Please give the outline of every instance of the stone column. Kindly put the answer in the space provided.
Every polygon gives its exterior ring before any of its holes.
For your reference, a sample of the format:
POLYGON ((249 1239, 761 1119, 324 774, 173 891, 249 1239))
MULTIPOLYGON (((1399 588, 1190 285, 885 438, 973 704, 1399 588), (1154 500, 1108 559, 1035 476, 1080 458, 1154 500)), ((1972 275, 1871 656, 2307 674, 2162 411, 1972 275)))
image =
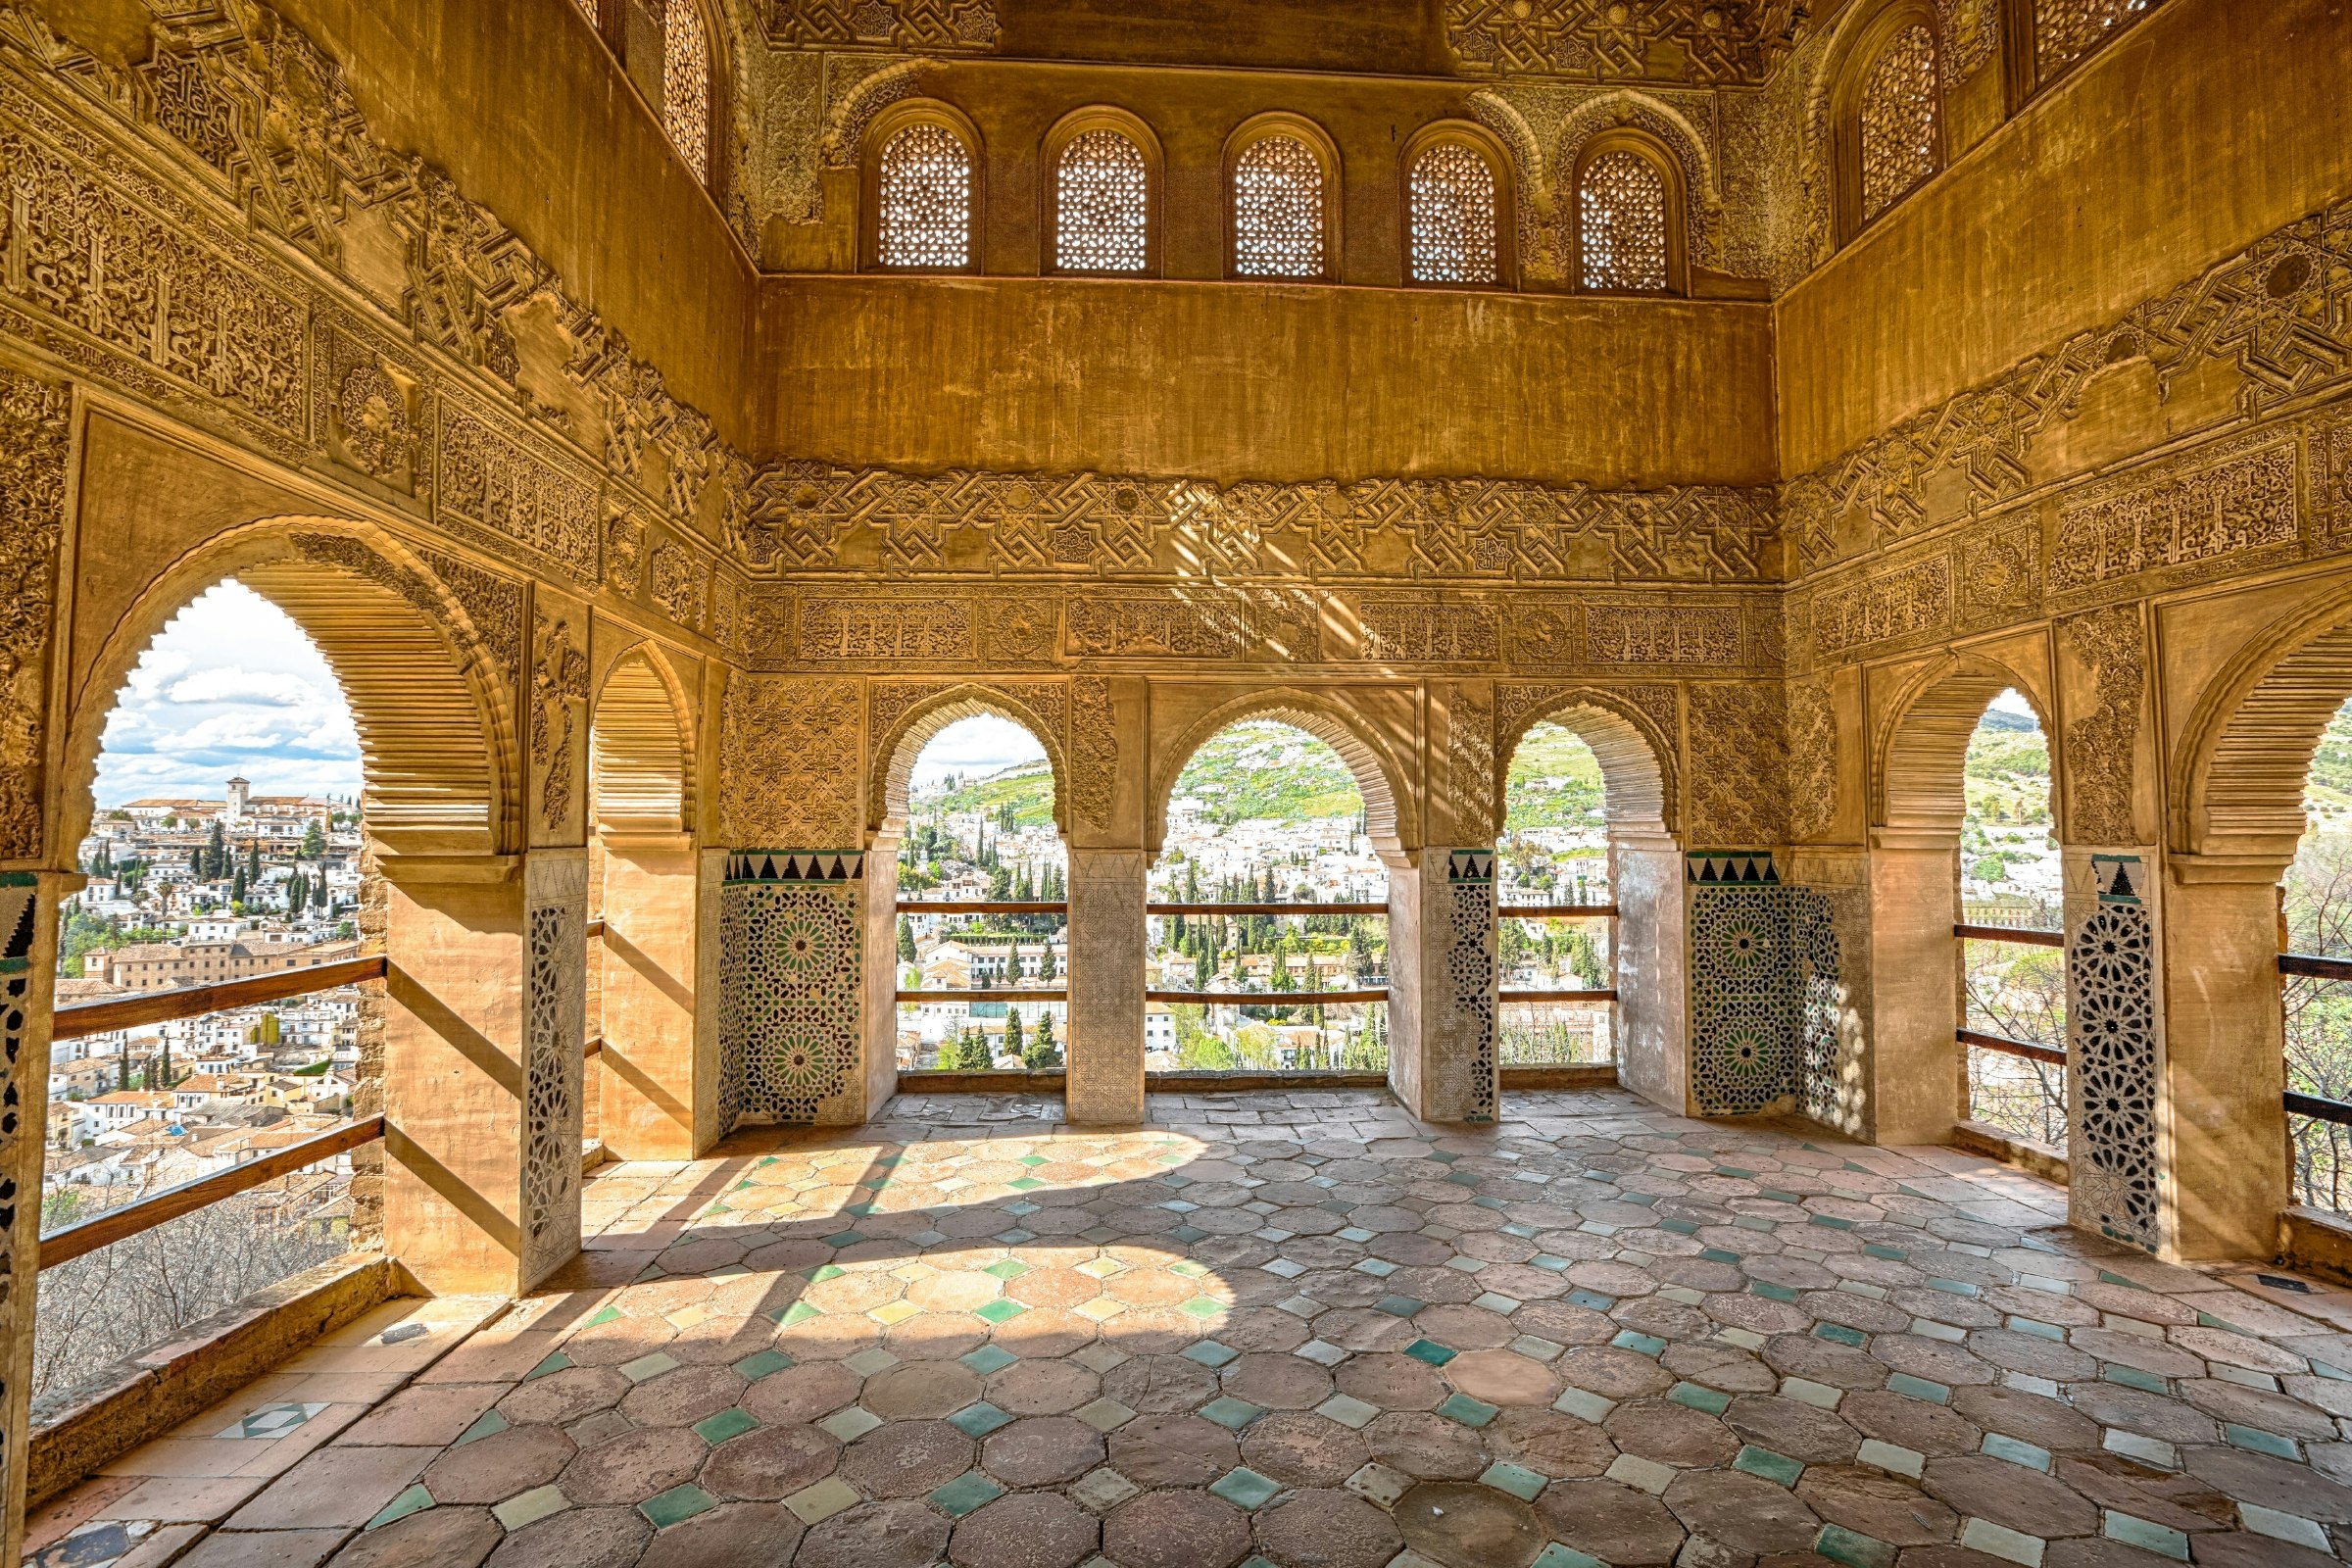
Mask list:
POLYGON ((1621 1085, 1679 1114, 1688 1103, 1688 1014, 1684 981, 1686 930, 1682 858, 1671 838, 1625 835, 1612 842, 1613 886, 1620 911, 1615 937, 1617 1050, 1621 1085))
POLYGON ((386 881, 389 974, 385 1011, 385 1246, 435 1294, 528 1291, 579 1251, 586 851, 550 849, 522 857, 381 857, 386 881))
POLYGON ((864 941, 864 1058, 861 1076, 868 1117, 876 1113, 897 1091, 899 1013, 896 994, 900 978, 897 946, 898 858, 903 840, 896 833, 875 835, 868 842, 864 861, 863 907, 864 941))
POLYGON ((716 1061, 700 1026, 698 968, 702 902, 716 889, 704 887, 703 860, 690 833, 605 832, 599 836, 604 858, 604 939, 592 952, 601 982, 604 1044, 597 1060, 601 1140, 618 1159, 685 1160, 701 1154, 716 1138, 716 1061))
POLYGON ((0 1344, 6 1345, 7 1358, 0 1398, 0 1561, 15 1561, 20 1552, 25 1493, 28 1408, 31 1379, 49 1055, 59 898, 82 879, 29 871, 0 871, 0 1344))
POLYGON ((1429 1121, 1492 1122, 1499 1104, 1495 1027, 1497 977, 1493 848, 1423 848, 1416 860, 1392 862, 1389 880, 1390 1088, 1412 1114, 1429 1121))
POLYGON ((1928 831, 1875 830, 1869 863, 1872 1062, 1871 1128, 1876 1142, 1888 1145, 1944 1144, 1965 1108, 1959 1103, 1960 1054, 1955 1032, 1962 1018, 1963 951, 1952 930, 1958 915, 1958 835, 1928 831))
POLYGON ((1147 857, 1141 850, 1072 848, 1069 853, 1068 899, 1069 955, 1067 984, 1069 1000, 1064 1056, 1067 1064, 1066 1112, 1071 1122, 1124 1124, 1141 1122, 1145 1109, 1145 1036, 1147 857))
POLYGON ((2158 994, 2166 1129, 2171 1142, 2172 1250, 2184 1258, 2271 1257, 2278 1251, 2279 1212, 2292 1201, 2288 1129, 2281 1099, 2285 1089, 2283 1012, 2275 956, 2279 948, 2275 867, 2218 864, 2176 856, 2157 920, 2162 981, 2158 994))

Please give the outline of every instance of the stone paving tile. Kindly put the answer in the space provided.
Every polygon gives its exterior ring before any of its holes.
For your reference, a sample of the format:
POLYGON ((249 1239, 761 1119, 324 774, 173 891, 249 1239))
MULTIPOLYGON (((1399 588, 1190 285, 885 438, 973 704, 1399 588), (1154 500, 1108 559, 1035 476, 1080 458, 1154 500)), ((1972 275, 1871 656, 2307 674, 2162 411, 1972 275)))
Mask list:
POLYGON ((483 1326, 490 1306, 393 1303, 48 1506, 29 1523, 30 1562, 132 1562, 112 1548, 176 1551, 210 1528, 181 1561, 675 1568, 706 1562, 971 1568, 1490 1568, 1843 1563, 1862 1568, 2325 1563, 2352 1547, 2352 1294, 2267 1267, 2174 1268, 2064 1227, 2064 1193, 1950 1149, 1865 1149, 1795 1129, 1680 1120, 1614 1091, 1511 1096, 1494 1128, 1427 1126, 1379 1092, 1153 1095, 1147 1126, 1114 1132, 1064 1126, 1057 1103, 1017 1097, 901 1097, 866 1128, 746 1135, 701 1162, 603 1166, 585 1186, 590 1251, 543 1292, 483 1326))

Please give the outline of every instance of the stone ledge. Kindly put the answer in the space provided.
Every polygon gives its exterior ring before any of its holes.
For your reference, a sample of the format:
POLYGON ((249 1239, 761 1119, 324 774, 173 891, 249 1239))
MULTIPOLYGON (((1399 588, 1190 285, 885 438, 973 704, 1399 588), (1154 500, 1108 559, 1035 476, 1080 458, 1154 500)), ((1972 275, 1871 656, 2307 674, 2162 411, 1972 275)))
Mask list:
POLYGON ((2352 1285, 2352 1216, 2296 1204, 2281 1211, 2278 1262, 2338 1284, 2352 1285))
POLYGON ((178 1425, 284 1362, 291 1355, 395 1296, 425 1295, 396 1261, 378 1253, 354 1253, 309 1268, 190 1325, 167 1343, 123 1360, 85 1382, 38 1398, 31 1409, 26 1507, 36 1507, 122 1454, 178 1425))
MULTIPOLYGON (((1388 1075, 1379 1071, 1149 1071, 1145 1076, 1148 1093, 1226 1093, 1296 1090, 1375 1089, 1388 1087, 1388 1075)), ((1004 1069, 963 1072, 911 1070, 897 1074, 897 1092, 905 1094, 1065 1094, 1067 1073, 1061 1069, 1023 1071, 1004 1069)), ((1619 1081, 1615 1063, 1505 1066, 1499 1070, 1503 1090, 1565 1090, 1614 1087, 1619 1081)))
POLYGON ((1965 1120, 1954 1123, 1948 1146, 1997 1160, 2063 1187, 2071 1183, 2068 1155, 2061 1150, 2034 1141, 2022 1139, 1985 1123, 1965 1120))

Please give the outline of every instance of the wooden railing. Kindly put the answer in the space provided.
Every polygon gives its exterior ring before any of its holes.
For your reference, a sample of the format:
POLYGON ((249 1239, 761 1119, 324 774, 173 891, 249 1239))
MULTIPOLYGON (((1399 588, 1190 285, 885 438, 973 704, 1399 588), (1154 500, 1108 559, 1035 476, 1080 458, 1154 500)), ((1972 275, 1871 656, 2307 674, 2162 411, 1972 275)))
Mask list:
POLYGON ((1556 919, 1589 918, 1618 918, 1622 911, 1616 903, 1602 905, 1581 904, 1549 905, 1502 905, 1497 906, 1496 912, 1499 918, 1534 918, 1556 919))
POLYGON ((969 901, 916 900, 899 900, 894 906, 899 913, 958 913, 1067 914, 1067 901, 969 901))
MULTIPOLYGON (((2352 959, 2282 952, 2278 960, 2282 982, 2287 977, 2296 976, 2334 981, 2352 980, 2352 959)), ((2284 1108, 2289 1113, 2339 1124, 2352 1125, 2352 1102, 2288 1090, 2283 1093, 2284 1108)), ((2284 919, 2281 915, 2281 939, 2284 935, 2284 919)))
POLYGON ((2028 928, 2019 928, 1963 923, 1955 923, 1953 933, 1957 938, 2061 949, 2067 944, 2063 932, 2028 928))
POLYGON ((1219 992, 1147 989, 1146 1001, 1184 1004, 1276 1007, 1317 1004, 1341 1004, 1384 1003, 1389 999, 1389 989, 1383 987, 1351 990, 1269 992, 1219 992))
POLYGON ((1267 903, 1157 902, 1146 904, 1146 915, 1388 915, 1388 902, 1347 903, 1271 902, 1267 903))
POLYGON ((1505 1004, 1572 1003, 1616 1004, 1620 999, 1620 992, 1614 988, 1593 989, 1525 990, 1502 990, 1497 993, 1498 1001, 1505 1004))
POLYGON ((244 1007, 385 977, 388 961, 380 955, 302 968, 275 972, 219 984, 141 993, 60 1007, 53 1014, 52 1039, 69 1040, 244 1007))
POLYGON ((1963 1028, 1956 1031, 1956 1037, 1960 1045, 2063 1066, 2069 1058, 2065 1050, 2035 1043, 2019 1041, 2003 1036, 1963 1028))
POLYGON ((39 1264, 44 1270, 139 1234, 226 1198, 382 1139, 385 1132, 385 1119, 377 1114, 224 1170, 166 1189, 40 1238, 39 1264))
POLYGON ((930 1001, 1002 1002, 1067 1002, 1067 989, 939 989, 900 990, 894 993, 898 1003, 918 1003, 930 1001))

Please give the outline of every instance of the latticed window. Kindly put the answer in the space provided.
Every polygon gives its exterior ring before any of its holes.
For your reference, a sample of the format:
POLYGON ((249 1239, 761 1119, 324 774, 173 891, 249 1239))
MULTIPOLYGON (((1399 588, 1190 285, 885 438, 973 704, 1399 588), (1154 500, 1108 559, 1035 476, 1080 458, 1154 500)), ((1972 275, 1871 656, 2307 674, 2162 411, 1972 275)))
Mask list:
POLYGON ((1062 151, 1055 176, 1055 264, 1060 270, 1086 271, 1142 271, 1147 266, 1148 217, 1148 167, 1142 150, 1127 136, 1112 129, 1095 129, 1074 136, 1062 151))
MULTIPOLYGON (((665 0, 664 24, 663 116, 666 131, 690 167, 701 176, 708 177, 710 108, 710 45, 697 0, 665 0)), ((594 0, 588 0, 593 16, 594 0)))
POLYGON ((2154 0, 2035 0, 2034 32, 2035 71, 2042 80, 2050 79, 2105 42, 2112 35, 2150 11, 2154 0))
POLYGON ((1666 182, 1654 164, 1637 152, 1621 150, 1602 153, 1585 167, 1578 192, 1583 286, 1591 289, 1663 291, 1669 287, 1669 214, 1666 182))
POLYGON ((580 8, 592 24, 601 24, 599 0, 577 0, 580 8))
POLYGON ((973 181, 970 151, 955 132, 936 123, 915 123, 891 136, 880 154, 877 190, 878 205, 877 259, 885 267, 955 269, 969 266, 973 181))
POLYGON ((1322 163, 1313 150, 1296 137, 1274 134, 1251 143, 1235 163, 1232 197, 1236 270, 1245 276, 1316 277, 1325 272, 1324 173, 1322 163))
POLYGON ((1861 94, 1859 121, 1862 219, 1872 220, 1936 170, 1937 109, 1936 45, 1932 31, 1922 23, 1895 31, 1872 65, 1861 94))
POLYGON ((1496 192, 1493 170, 1475 150, 1457 143, 1440 143, 1418 157, 1408 175, 1411 278, 1415 281, 1488 283, 1497 281, 1496 192))

